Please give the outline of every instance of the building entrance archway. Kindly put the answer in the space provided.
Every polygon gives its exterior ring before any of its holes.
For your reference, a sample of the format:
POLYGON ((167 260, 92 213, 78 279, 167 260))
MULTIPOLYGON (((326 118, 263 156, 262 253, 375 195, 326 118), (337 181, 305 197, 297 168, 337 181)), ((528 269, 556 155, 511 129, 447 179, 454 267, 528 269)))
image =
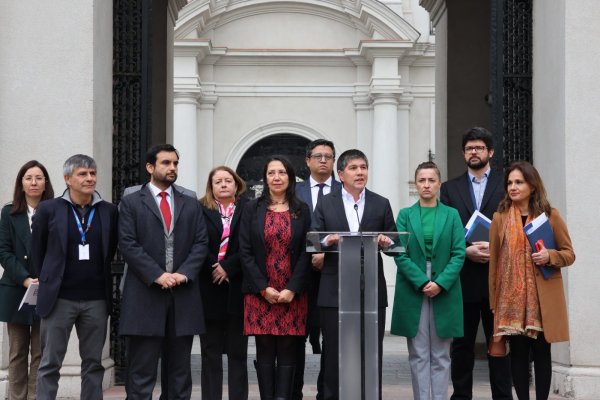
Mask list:
POLYGON ((296 174, 297 180, 303 180, 308 178, 309 172, 305 162, 305 147, 311 140, 299 135, 287 133, 279 133, 262 138, 252 145, 244 154, 238 164, 236 171, 246 183, 248 188, 246 194, 250 198, 255 198, 261 195, 263 188, 263 182, 262 177, 264 164, 268 157, 274 155, 282 155, 289 159, 294 168, 296 174))

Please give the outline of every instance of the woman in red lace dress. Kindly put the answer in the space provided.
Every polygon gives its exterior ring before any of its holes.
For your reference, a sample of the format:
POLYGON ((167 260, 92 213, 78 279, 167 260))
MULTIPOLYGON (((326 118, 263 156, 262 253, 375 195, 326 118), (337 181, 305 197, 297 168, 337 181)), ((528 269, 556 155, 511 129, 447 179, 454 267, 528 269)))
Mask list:
POLYGON ((309 268, 309 258, 305 251, 305 238, 311 219, 308 207, 295 197, 295 174, 290 163, 283 157, 273 156, 266 162, 263 173, 264 189, 261 197, 248 203, 245 207, 240 227, 240 255, 243 269, 244 313, 244 334, 255 336, 257 358, 255 362, 261 399, 290 399, 293 382, 297 336, 305 336, 307 312, 307 297, 303 291, 309 268))

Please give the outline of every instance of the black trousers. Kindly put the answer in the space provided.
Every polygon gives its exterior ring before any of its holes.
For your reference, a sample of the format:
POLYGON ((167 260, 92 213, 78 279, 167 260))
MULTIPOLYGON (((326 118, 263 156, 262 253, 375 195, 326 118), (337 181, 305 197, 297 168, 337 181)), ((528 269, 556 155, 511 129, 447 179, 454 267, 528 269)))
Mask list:
MULTIPOLYGON (((326 400, 339 400, 339 339, 338 334, 339 330, 338 319, 339 308, 327 307, 320 307, 321 328, 323 335, 323 340, 321 370, 323 374, 323 398, 326 400)), ((385 329, 386 311, 386 307, 379 307, 378 312, 379 364, 379 399, 381 400, 382 396, 382 371, 383 349, 382 345, 385 329)))
POLYGON ((203 400, 222 400, 223 368, 222 355, 226 353, 228 362, 228 375, 227 379, 229 396, 229 400, 247 400, 248 393, 247 349, 248 337, 243 334, 243 317, 239 315, 230 315, 228 320, 206 320, 207 333, 200 335, 201 349, 201 387, 203 400))
POLYGON ((551 345, 546 342, 544 335, 540 333, 537 339, 533 339, 526 336, 510 336, 509 341, 510 347, 512 376, 516 393, 519 400, 529 400, 529 363, 531 354, 534 363, 535 377, 536 400, 547 400, 549 395, 552 375, 551 345))
POLYGON ((167 394, 163 386, 161 396, 166 395, 169 400, 189 400, 191 396, 192 386, 190 362, 193 336, 176 336, 172 298, 166 324, 166 336, 162 337, 150 336, 128 336, 128 374, 126 382, 127 400, 151 400, 157 376, 158 361, 163 352, 168 355, 168 368, 163 368, 161 373, 166 375, 160 379, 167 384, 167 394))
MULTIPOLYGON (((487 299, 480 302, 463 302, 464 326, 464 337, 454 339, 451 349, 451 376, 454 390, 450 400, 472 400, 473 370, 475 357, 474 348, 480 320, 481 321, 487 345, 493 333, 493 315, 489 307, 487 299)), ((512 400, 512 386, 510 370, 510 356, 504 357, 488 357, 489 377, 493 400, 512 400)))

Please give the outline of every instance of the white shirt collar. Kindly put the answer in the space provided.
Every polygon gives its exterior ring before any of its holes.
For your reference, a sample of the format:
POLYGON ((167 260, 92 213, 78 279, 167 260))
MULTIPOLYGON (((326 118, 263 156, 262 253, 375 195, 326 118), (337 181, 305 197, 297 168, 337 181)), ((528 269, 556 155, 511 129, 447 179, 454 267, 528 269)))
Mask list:
MULTIPOLYGON (((309 178, 310 184, 311 189, 319 184, 311 175, 309 178)), ((324 182, 326 186, 331 187, 332 182, 332 178, 331 176, 324 182)))
POLYGON ((149 181, 148 186, 152 193, 154 197, 158 197, 160 192, 165 192, 169 195, 166 197, 171 198, 172 196, 172 186, 169 186, 167 189, 163 190, 160 189, 150 182, 149 181))

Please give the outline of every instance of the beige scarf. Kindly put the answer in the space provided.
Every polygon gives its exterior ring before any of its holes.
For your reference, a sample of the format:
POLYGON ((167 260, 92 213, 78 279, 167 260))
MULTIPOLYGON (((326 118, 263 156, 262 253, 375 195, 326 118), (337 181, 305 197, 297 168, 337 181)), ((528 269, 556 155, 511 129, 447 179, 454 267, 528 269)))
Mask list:
MULTIPOLYGON (((519 209, 513 204, 508 212, 504 228, 504 239, 499 255, 496 280, 496 308, 494 318, 494 336, 513 335, 526 335, 536 339, 538 332, 543 331, 540 308, 535 278, 534 265, 531 256, 532 250, 523 230, 523 225, 519 209)), ((529 215, 527 222, 532 219, 529 215)))

